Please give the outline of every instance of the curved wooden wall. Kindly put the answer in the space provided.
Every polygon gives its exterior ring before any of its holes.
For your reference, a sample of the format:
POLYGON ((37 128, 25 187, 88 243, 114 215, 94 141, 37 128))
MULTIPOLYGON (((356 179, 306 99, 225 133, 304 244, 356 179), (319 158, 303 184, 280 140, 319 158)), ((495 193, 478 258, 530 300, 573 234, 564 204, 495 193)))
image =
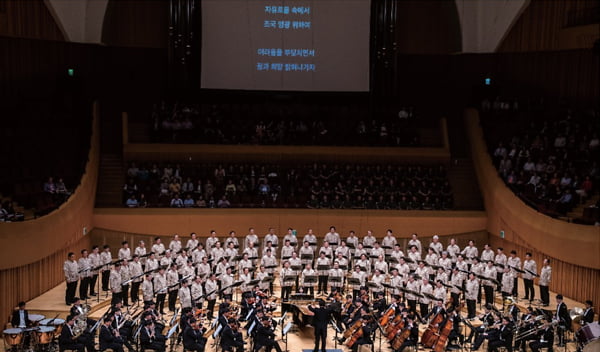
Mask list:
POLYGON ((58 209, 48 215, 35 220, 16 223, 0 223, 0 247, 3 251, 0 261, 0 286, 2 290, 0 297, 0 316, 7 316, 19 300, 28 300, 39 295, 52 288, 64 280, 62 265, 69 250, 78 253, 84 248, 89 248, 90 244, 89 236, 84 236, 83 229, 92 230, 92 217, 98 173, 99 151, 98 107, 95 103, 93 110, 93 133, 91 139, 91 146, 85 172, 79 186, 69 200, 58 209))
POLYGON ((478 111, 469 108, 465 113, 466 127, 471 144, 471 151, 474 165, 482 192, 488 217, 487 229, 490 234, 490 242, 508 249, 516 249, 522 257, 526 251, 531 251, 539 266, 543 257, 553 258, 553 282, 550 288, 579 301, 594 298, 594 302, 600 302, 600 293, 597 289, 600 285, 600 227, 572 224, 543 215, 521 201, 504 183, 498 175, 487 150, 479 120, 478 111), (500 231, 504 231, 505 239, 500 238, 500 231))

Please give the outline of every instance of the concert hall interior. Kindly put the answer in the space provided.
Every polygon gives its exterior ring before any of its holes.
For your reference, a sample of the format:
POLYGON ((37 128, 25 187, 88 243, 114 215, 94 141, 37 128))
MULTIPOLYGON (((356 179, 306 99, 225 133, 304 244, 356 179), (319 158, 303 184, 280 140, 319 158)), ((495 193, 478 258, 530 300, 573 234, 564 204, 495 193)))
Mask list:
POLYGON ((600 6, 596 0, 0 0, 0 151, 0 317, 3 321, 1 351, 269 352, 536 351, 600 352, 600 6))

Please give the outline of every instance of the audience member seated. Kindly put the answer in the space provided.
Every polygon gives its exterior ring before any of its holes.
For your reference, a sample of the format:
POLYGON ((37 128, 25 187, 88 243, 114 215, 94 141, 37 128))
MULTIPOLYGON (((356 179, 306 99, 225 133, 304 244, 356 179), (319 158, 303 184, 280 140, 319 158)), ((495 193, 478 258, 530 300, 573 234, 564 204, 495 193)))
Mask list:
POLYGON ((151 114, 154 142, 170 143, 239 144, 282 145, 356 145, 379 146, 420 146, 419 131, 423 122, 416 114, 413 107, 402 107, 396 116, 383 114, 376 119, 366 120, 369 110, 358 102, 331 102, 293 104, 261 103, 185 104, 180 103, 168 104, 164 101, 154 106, 151 114), (346 122, 341 125, 337 122, 341 120, 346 122))
POLYGON ((497 109, 492 113, 482 115, 482 122, 492 157, 500 175, 511 189, 528 204, 549 215, 556 216, 564 215, 572 210, 576 205, 584 202, 597 192, 600 179, 600 172, 597 161, 600 157, 597 132, 600 128, 597 111, 591 112, 566 110, 562 112, 552 111, 538 111, 518 112, 508 109, 497 109))
POLYGON ((147 201, 149 206, 186 208, 273 207, 304 207, 318 209, 377 209, 400 210, 440 210, 453 208, 453 193, 443 166, 369 165, 335 164, 315 164, 300 166, 233 164, 228 165, 214 164, 191 164, 159 167, 158 163, 153 164, 146 180, 146 165, 133 163, 127 172, 126 197, 124 204, 129 207, 139 206, 141 194, 151 195, 147 201), (130 172, 138 164, 137 175, 130 172), (179 179, 185 179, 183 186, 179 186, 179 179))

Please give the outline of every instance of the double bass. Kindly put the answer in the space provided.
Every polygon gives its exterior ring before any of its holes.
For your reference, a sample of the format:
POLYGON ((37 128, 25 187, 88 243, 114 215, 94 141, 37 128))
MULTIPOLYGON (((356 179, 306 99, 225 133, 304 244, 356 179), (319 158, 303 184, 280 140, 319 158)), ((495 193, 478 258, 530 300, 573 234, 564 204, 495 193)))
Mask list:
POLYGON ((439 335, 436 341, 432 347, 433 352, 445 352, 449 336, 453 328, 454 319, 461 319, 458 313, 461 311, 464 306, 464 303, 461 303, 456 309, 457 314, 453 317, 446 320, 444 326, 440 327, 439 335))
POLYGON ((421 337, 421 342, 424 347, 428 348, 432 348, 438 338, 439 332, 441 327, 439 326, 445 318, 441 312, 436 314, 430 322, 428 327, 421 337))
POLYGON ((410 335, 411 331, 411 329, 407 327, 408 328, 403 329, 394 339, 392 342, 392 347, 394 350, 398 350, 410 335))

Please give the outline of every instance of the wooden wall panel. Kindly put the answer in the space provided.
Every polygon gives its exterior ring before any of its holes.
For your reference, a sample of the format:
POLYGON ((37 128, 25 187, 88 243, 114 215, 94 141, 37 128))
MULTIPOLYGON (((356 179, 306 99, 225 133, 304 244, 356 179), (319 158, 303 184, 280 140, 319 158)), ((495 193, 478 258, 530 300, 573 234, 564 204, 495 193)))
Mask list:
POLYGON ((502 52, 536 51, 557 50, 565 49, 560 46, 560 32, 567 24, 568 16, 575 11, 584 11, 599 6, 597 0, 532 0, 531 3, 508 33, 499 46, 497 51, 502 52))
MULTIPOLYGON (((67 257, 68 252, 73 252, 79 255, 81 249, 90 248, 91 238, 87 236, 67 244, 61 243, 64 247, 57 251, 33 263, 8 269, 0 270, 0 286, 1 290, 0 301, 0 316, 3 320, 8 317, 19 301, 27 301, 36 297, 53 288, 64 280, 64 276, 62 268, 63 264, 67 257)), ((10 250, 16 248, 11 246, 3 248, 10 250)))
POLYGON ((45 4, 43 0, 1 0, 1 9, 5 11, 0 11, 0 36, 6 36, 64 41, 65 39, 63 33, 45 4))

